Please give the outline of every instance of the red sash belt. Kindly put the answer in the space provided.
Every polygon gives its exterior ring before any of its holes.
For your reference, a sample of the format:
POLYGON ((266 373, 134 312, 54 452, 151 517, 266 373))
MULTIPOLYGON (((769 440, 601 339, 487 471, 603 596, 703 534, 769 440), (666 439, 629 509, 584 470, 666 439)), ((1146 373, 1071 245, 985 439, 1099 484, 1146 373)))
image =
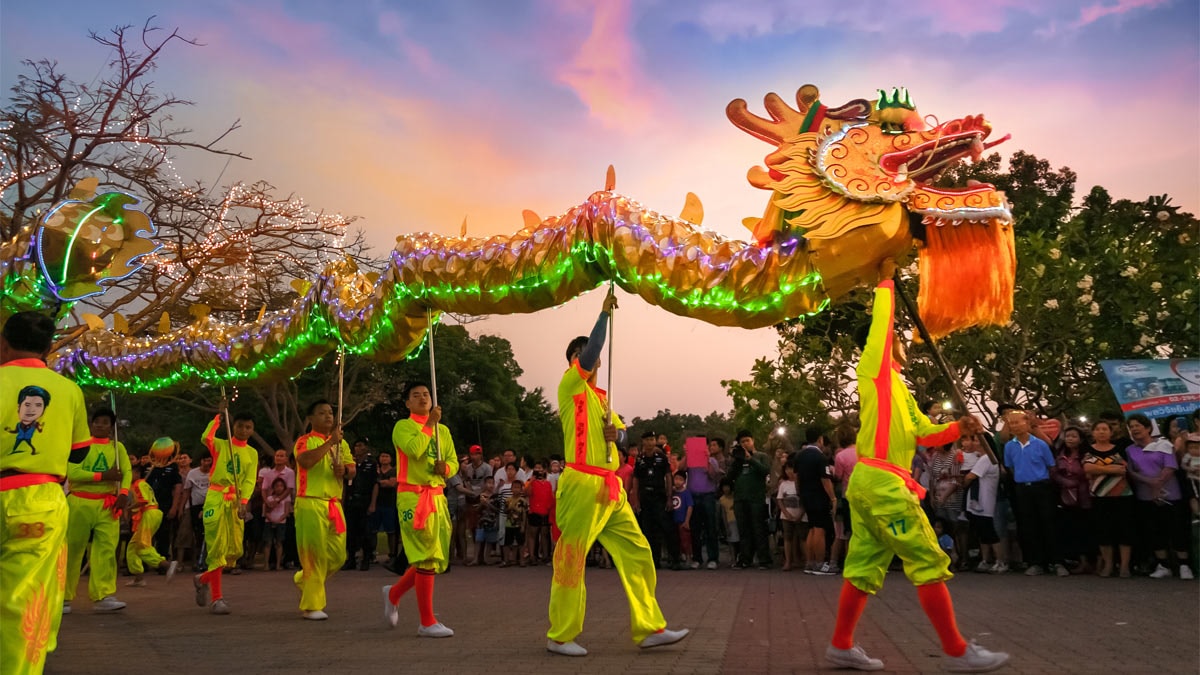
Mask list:
POLYGON ((328 517, 334 523, 335 534, 341 534, 346 532, 346 525, 342 511, 338 506, 340 503, 340 499, 335 497, 327 498, 314 497, 305 495, 298 497, 304 499, 312 499, 326 501, 328 502, 328 517))
POLYGON ((445 494, 442 486, 431 486, 402 483, 397 485, 398 492, 418 493, 418 502, 415 510, 413 524, 415 529, 423 531, 426 527, 428 517, 436 511, 434 496, 445 494))
POLYGON ((621 481, 614 471, 581 463, 568 463, 567 468, 586 474, 600 477, 604 479, 608 492, 608 498, 610 502, 615 502, 619 500, 620 494, 621 481))
POLYGON ((15 489, 48 483, 56 483, 60 481, 59 477, 48 474, 26 473, 14 473, 0 477, 0 492, 15 489))
POLYGON ((115 520, 119 518, 119 512, 114 509, 117 499, 117 494, 108 494, 94 493, 82 491, 78 492, 72 492, 71 495, 80 498, 96 500, 102 500, 102 508, 112 510, 112 515, 115 520))
POLYGON ((136 533, 139 529, 143 513, 150 510, 159 510, 158 505, 146 505, 133 513, 131 521, 131 530, 136 533))
POLYGON ((236 499, 237 495, 237 490, 235 485, 229 485, 224 487, 210 484, 209 491, 213 491, 223 493, 225 501, 230 501, 236 499))
POLYGON ((869 466, 889 472, 898 477, 904 482, 906 487, 916 494, 919 499, 923 499, 928 491, 922 486, 912 477, 911 473, 894 464, 871 457, 860 457, 858 461, 869 466))

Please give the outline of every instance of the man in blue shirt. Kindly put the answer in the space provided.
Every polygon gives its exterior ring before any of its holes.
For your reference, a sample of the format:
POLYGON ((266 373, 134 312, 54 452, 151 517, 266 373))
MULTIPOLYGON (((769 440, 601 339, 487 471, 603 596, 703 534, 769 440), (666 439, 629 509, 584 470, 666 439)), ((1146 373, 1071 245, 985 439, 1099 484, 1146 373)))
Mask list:
POLYGON ((1049 472, 1055 461, 1047 443, 1038 437, 1031 435, 1032 414, 1021 410, 1011 410, 1006 415, 1006 422, 1013 437, 1004 447, 1004 465, 1012 473, 1016 490, 1014 506, 1023 557, 1028 565, 1026 576, 1042 575, 1052 564, 1059 577, 1069 574, 1059 553, 1053 530, 1056 498, 1049 472))

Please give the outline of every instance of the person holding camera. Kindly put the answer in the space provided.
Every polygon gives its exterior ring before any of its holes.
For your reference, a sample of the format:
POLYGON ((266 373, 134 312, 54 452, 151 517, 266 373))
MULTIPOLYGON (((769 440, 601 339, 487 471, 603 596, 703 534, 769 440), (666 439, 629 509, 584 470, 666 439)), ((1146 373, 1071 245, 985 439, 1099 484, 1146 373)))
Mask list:
POLYGON ((754 439, 749 430, 738 430, 732 453, 732 460, 728 476, 733 483, 734 513, 740 538, 740 551, 733 569, 747 569, 757 560, 758 568, 763 570, 771 568, 773 562, 768 532, 767 487, 766 482, 771 470, 771 459, 767 454, 756 450, 754 439))

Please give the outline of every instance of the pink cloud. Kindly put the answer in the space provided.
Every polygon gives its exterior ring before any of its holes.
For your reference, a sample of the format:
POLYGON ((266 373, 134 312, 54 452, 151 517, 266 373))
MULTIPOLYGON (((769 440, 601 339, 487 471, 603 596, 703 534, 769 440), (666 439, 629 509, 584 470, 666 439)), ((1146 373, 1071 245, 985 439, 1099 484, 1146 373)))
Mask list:
POLYGON ((1079 19, 1073 23, 1072 27, 1082 27, 1108 16, 1119 15, 1140 9, 1151 9, 1166 4, 1166 0, 1117 0, 1115 4, 1110 5, 1098 3, 1084 7, 1081 11, 1079 19))
POLYGON ((385 9, 378 14, 378 29, 382 35, 391 39, 406 61, 410 65, 423 75, 429 78, 437 78, 448 74, 445 69, 434 58, 430 50, 411 38, 408 33, 406 22, 399 13, 385 9))
POLYGON ((629 0, 597 1, 590 8, 593 12, 590 32, 570 62, 555 73, 556 79, 571 88, 589 110, 591 114, 605 126, 630 130, 644 127, 654 109, 654 87, 642 71, 637 59, 637 47, 631 34, 631 10, 629 0))

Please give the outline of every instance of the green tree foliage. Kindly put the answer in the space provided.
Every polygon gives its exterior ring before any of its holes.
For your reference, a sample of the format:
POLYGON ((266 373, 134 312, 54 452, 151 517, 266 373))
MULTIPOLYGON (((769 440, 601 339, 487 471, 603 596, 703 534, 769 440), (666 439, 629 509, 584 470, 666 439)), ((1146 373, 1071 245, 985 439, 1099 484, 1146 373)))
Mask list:
MULTIPOLYGON (((1196 279, 1200 277, 1200 247, 1197 218, 1172 206, 1165 194, 1140 202, 1113 199, 1105 189, 1096 186, 1075 206, 1075 173, 1066 167, 1054 171, 1049 163, 1023 151, 1012 155, 1005 170, 998 153, 955 169, 944 178, 946 184, 961 185, 972 179, 991 183, 1004 190, 1014 209, 1018 266, 1014 313, 1008 326, 970 329, 942 339, 939 344, 951 367, 966 385, 965 395, 972 410, 990 417, 998 401, 1028 404, 1049 415, 1091 415, 1117 407, 1099 364, 1104 359, 1196 357, 1197 351, 1196 279)), ((734 417, 741 423, 802 420, 852 413, 857 406, 853 369, 860 355, 855 339, 870 321, 864 303, 868 296, 861 293, 802 324, 781 325, 779 356, 758 361, 749 380, 723 382, 734 401, 734 417)), ((949 399, 951 388, 934 366, 927 349, 914 344, 906 377, 918 399, 949 399)), ((903 330, 912 331, 906 315, 898 309, 897 323, 903 330)))
POLYGON ((659 410, 653 418, 634 417, 628 425, 629 444, 633 445, 639 443, 642 434, 647 431, 652 431, 658 434, 665 434, 673 453, 682 457, 685 439, 690 437, 711 436, 720 437, 731 443, 736 429, 733 420, 727 415, 713 411, 703 418, 696 414, 686 414, 674 413, 669 409, 659 410))

